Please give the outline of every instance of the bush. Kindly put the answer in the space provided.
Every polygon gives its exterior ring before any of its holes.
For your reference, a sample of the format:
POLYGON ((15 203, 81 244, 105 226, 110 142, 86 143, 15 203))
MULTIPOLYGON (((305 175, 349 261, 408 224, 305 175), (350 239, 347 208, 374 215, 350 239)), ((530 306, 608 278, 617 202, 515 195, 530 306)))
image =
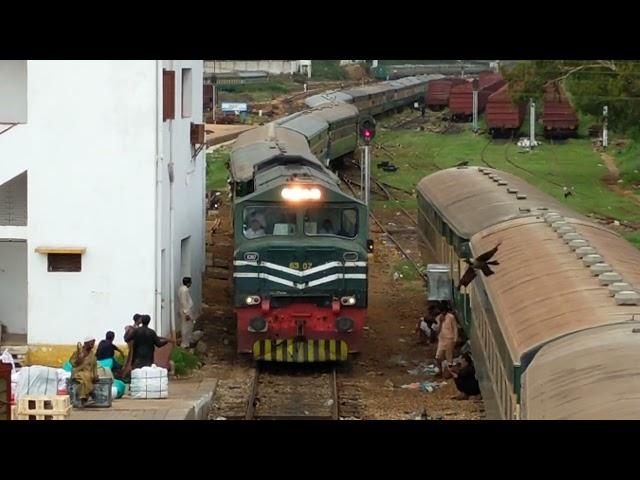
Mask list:
POLYGON ((175 374, 180 375, 185 375, 196 369, 200 368, 202 363, 200 357, 197 355, 179 347, 176 347, 173 351, 171 357, 171 361, 173 361, 175 366, 175 374))

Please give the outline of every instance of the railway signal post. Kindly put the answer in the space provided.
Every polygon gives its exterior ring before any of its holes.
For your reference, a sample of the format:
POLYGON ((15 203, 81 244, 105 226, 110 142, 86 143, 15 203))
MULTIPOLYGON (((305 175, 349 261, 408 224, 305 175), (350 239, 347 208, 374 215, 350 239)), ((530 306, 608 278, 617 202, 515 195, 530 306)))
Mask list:
POLYGON ((532 98, 530 101, 530 138, 529 151, 532 151, 534 147, 535 143, 535 103, 532 98))
POLYGON ((478 80, 474 79, 472 84, 473 88, 473 105, 472 109, 473 113, 473 132, 476 133, 478 132, 478 80))
POLYGON ((608 147, 608 128, 607 130, 608 124, 608 106, 604 106, 603 109, 603 119, 602 140, 602 144, 605 149, 608 147))
POLYGON ((375 122, 373 118, 369 118, 362 121, 360 125, 360 135, 364 144, 363 148, 364 152, 364 157, 361 166, 361 172, 362 180, 361 184, 363 188, 363 200, 366 205, 369 206, 370 188, 370 168, 371 164, 370 155, 370 144, 375 135, 375 122))

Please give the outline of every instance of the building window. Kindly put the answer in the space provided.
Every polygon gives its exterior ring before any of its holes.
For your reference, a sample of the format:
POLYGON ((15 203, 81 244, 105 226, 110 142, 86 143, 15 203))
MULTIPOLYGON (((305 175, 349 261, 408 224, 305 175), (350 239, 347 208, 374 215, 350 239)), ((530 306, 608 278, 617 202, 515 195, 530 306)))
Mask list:
POLYGON ((183 68, 182 71, 182 85, 181 89, 182 93, 182 117, 185 118, 191 117, 192 113, 192 68, 183 68))
POLYGON ((175 118, 175 71, 167 70, 163 70, 163 121, 169 120, 175 118))
POLYGON ((0 132, 4 131, 3 124, 18 124, 27 122, 27 60, 0 60, 0 132))
POLYGON ((81 272, 81 254, 70 254, 48 253, 48 272, 81 272))

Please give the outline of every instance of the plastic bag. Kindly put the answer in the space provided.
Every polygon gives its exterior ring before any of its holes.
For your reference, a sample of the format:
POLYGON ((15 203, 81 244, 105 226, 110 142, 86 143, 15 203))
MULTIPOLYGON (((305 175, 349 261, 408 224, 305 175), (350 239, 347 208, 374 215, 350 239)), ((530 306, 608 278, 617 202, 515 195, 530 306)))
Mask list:
POLYGON ((57 394, 58 386, 58 369, 35 365, 37 366, 24 367, 20 370, 16 390, 16 400, 27 395, 39 395, 52 396, 57 394))
POLYGON ((113 358, 107 358, 109 359, 97 360, 97 364, 100 366, 110 369, 113 369, 113 358))
POLYGON ((134 369, 131 374, 131 385, 130 390, 131 396, 135 399, 156 399, 168 397, 168 374, 167 369, 157 367, 155 364, 150 367, 143 367, 138 369, 134 369))

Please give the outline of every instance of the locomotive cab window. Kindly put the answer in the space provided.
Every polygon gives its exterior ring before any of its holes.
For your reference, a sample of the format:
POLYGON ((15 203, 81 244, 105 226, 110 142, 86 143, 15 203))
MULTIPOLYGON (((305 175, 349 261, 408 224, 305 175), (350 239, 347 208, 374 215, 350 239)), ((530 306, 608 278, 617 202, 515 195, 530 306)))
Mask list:
POLYGON ((246 238, 251 239, 272 235, 279 236, 291 236, 296 234, 296 211, 292 209, 284 208, 277 206, 257 206, 245 208, 243 222, 243 233, 246 238))
POLYGON ((304 219, 304 231, 306 235, 332 235, 349 238, 353 238, 357 235, 358 221, 358 211, 354 208, 326 207, 307 209, 304 219))

